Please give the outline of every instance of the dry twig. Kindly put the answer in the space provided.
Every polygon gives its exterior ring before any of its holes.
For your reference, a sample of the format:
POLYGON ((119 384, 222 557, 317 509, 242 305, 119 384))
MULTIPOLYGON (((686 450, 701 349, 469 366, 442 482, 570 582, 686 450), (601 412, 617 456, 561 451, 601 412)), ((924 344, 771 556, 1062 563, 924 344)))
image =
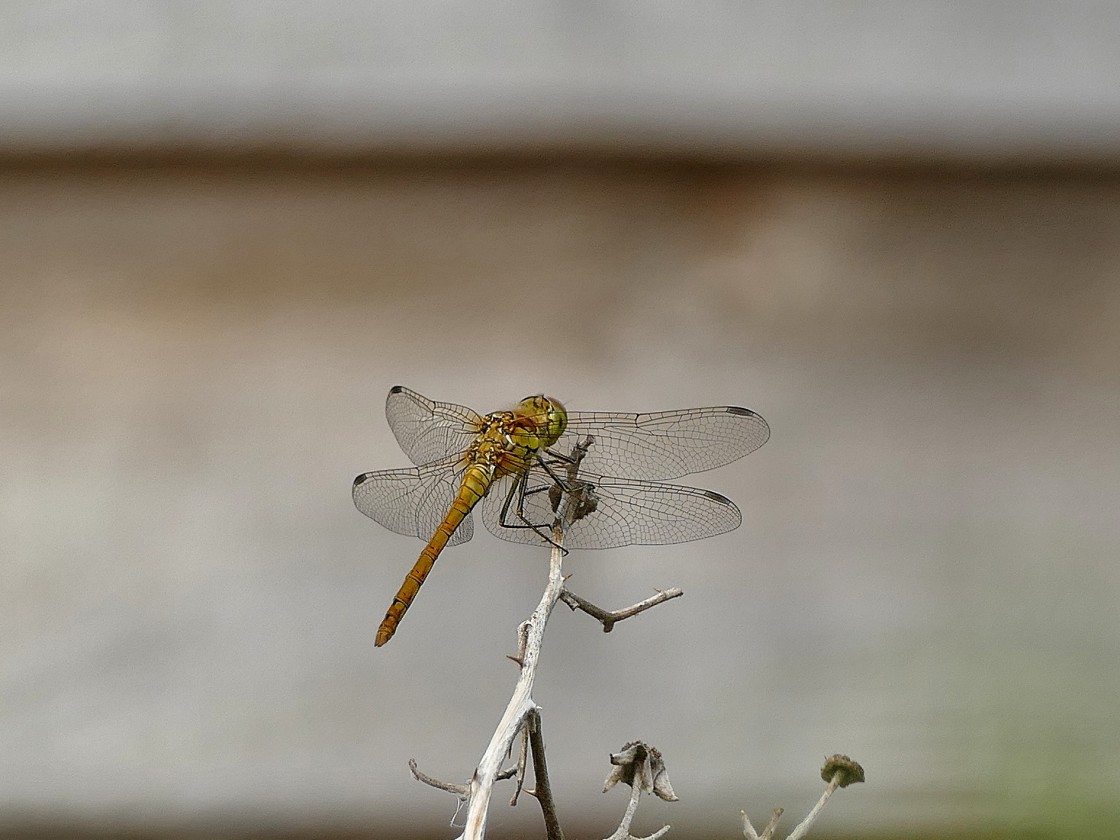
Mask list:
POLYGON ((613 611, 607 611, 595 605, 572 592, 565 587, 559 596, 573 611, 579 609, 601 622, 605 633, 611 632, 615 623, 629 618, 666 601, 683 595, 683 590, 675 587, 665 590, 656 590, 657 594, 645 600, 626 608, 613 611))

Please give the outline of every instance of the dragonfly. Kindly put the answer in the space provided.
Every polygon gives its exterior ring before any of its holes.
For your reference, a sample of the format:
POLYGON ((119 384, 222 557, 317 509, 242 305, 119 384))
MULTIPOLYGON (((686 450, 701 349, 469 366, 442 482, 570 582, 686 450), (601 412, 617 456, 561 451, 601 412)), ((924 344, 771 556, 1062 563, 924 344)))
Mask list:
POLYGON ((404 580, 377 631, 375 646, 388 643, 444 548, 464 543, 474 536, 472 513, 477 506, 484 526, 497 537, 514 542, 546 545, 554 541, 546 534, 557 516, 560 492, 579 489, 579 512, 565 521, 564 548, 599 549, 625 546, 674 544, 713 536, 738 528, 743 517, 734 503, 716 492, 663 482, 728 464, 758 449, 769 439, 769 426, 758 413, 738 406, 722 406, 650 413, 568 412, 558 400, 541 395, 528 396, 511 409, 482 415, 463 405, 434 401, 400 385, 390 388, 385 413, 396 440, 415 467, 362 473, 354 479, 352 493, 357 509, 391 531, 427 540, 425 547, 404 580), (578 445, 580 461, 568 472, 578 445))

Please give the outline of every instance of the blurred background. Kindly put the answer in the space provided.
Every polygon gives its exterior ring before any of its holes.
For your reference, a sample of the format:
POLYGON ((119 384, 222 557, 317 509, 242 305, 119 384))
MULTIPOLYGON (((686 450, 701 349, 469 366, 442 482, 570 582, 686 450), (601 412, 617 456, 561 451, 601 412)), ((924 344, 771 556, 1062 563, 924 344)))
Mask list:
MULTIPOLYGON (((609 835, 625 807, 624 791, 600 792, 609 753, 638 737, 662 749, 680 803, 645 802, 633 830, 646 835, 668 821, 675 837, 739 836, 738 814, 785 806, 790 828, 818 797, 823 756, 843 751, 864 764, 868 780, 832 800, 814 836, 1115 837, 1120 831, 1120 627, 1120 484, 1120 4, 949 3, 484 3, 2 2, 0 17, 0 836, 452 836, 453 799, 409 779, 408 759, 436 778, 465 782, 480 757, 514 684, 515 631, 544 589, 547 551, 504 544, 485 533, 445 554, 392 643, 375 651, 372 632, 422 544, 385 531, 353 509, 349 485, 358 472, 406 465, 382 414, 392 384, 489 412, 543 390, 576 409, 642 411, 719 404, 747 405, 769 419, 773 439, 749 459, 684 481, 729 495, 745 512, 738 532, 691 545, 571 554, 571 588, 599 605, 621 608, 672 585, 686 594, 605 634, 583 614, 554 614, 536 689, 561 820, 572 837, 609 835)), ((539 808, 498 791, 489 836, 541 836, 539 808)))

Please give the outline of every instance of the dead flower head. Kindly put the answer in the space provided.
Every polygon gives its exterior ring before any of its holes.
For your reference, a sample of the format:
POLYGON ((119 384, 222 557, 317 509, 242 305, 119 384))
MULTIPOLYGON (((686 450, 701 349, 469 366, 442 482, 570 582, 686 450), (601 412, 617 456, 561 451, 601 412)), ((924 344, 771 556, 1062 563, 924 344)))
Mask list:
POLYGON ((605 781, 603 791, 607 791, 621 781, 646 793, 653 793, 665 801, 677 801, 678 798, 673 791, 661 753, 655 748, 640 741, 634 741, 623 746, 619 753, 611 754, 610 761, 615 768, 605 781))

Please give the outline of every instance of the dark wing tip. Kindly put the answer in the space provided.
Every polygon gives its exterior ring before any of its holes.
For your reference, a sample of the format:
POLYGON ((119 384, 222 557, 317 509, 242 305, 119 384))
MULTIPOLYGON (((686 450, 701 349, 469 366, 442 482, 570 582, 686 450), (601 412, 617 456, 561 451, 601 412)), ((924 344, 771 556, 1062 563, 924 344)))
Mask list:
POLYGON ((744 416, 760 416, 755 412, 747 408, 736 406, 728 406, 725 410, 729 413, 744 416))
POLYGON ((364 473, 355 477, 353 484, 353 488, 356 488, 365 482, 369 477, 372 473, 364 473))
POLYGON ((704 496, 718 503, 728 506, 735 507, 734 503, 728 498, 714 491, 708 490, 703 490, 702 492, 704 496))
POLYGON ((390 388, 389 395, 400 393, 405 390, 404 386, 400 385, 395 385, 390 388))
POLYGON ((766 420, 758 413, 746 408, 737 406, 730 406, 726 408, 727 413, 733 414, 738 416, 755 418, 764 431, 764 437, 762 443, 765 443, 770 438, 770 427, 766 420))

